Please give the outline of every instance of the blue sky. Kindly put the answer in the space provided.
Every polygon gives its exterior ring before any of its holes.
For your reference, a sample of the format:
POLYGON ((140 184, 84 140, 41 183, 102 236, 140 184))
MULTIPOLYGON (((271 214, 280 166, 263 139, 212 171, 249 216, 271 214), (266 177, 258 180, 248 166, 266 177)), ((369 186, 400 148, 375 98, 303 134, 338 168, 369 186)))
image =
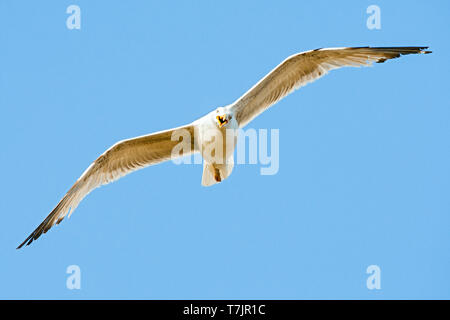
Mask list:
POLYGON ((0 234, 0 298, 83 299, 105 298, 120 299, 347 299, 450 298, 450 177, 448 59, 449 2, 371 1, 283 1, 279 2, 251 1, 132 1, 1 1, 0 6, 1 69, 0 74, 1 141, 0 164, 3 169, 0 186, 2 230, 0 234), (261 176, 258 165, 238 165, 228 181, 207 189, 200 185, 202 168, 198 165, 177 166, 169 162, 140 171, 90 193, 73 215, 24 250, 14 249, 43 219, 93 160, 116 141, 188 123, 216 107, 231 103, 282 60, 293 53, 320 47, 376 45, 429 45, 434 53, 428 56, 409 56, 367 69, 340 69, 291 95, 249 124, 251 128, 280 129, 280 169, 277 175, 261 176), (81 290, 66 289, 66 268, 77 264, 81 271, 81 290), (66 8, 73 3, 81 8, 81 30, 68 30, 66 8), (381 8, 381 30, 368 30, 366 8, 373 3, 381 8), (368 290, 366 267, 377 264, 381 270, 381 290, 368 290))

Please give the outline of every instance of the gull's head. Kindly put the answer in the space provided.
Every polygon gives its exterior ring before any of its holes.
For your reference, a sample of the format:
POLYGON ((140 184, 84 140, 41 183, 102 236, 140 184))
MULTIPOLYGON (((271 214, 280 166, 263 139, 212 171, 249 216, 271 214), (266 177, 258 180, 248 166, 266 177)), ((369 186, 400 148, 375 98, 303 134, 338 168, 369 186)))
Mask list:
POLYGON ((222 107, 220 107, 216 109, 214 113, 214 119, 219 128, 226 127, 230 122, 233 118, 232 114, 222 107))

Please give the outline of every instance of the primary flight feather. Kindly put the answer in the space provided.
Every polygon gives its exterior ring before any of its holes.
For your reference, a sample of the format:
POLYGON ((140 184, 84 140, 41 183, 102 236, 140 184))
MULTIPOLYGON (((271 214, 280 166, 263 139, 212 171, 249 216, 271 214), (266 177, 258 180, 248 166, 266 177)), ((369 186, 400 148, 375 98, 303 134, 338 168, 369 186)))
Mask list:
POLYGON ((379 63, 408 54, 430 53, 427 47, 346 47, 317 49, 296 54, 287 58, 232 104, 217 109, 188 125, 118 142, 97 158, 86 170, 46 218, 17 248, 30 244, 53 226, 60 223, 64 217, 71 214, 86 195, 99 186, 112 182, 129 173, 142 168, 169 160, 177 156, 184 156, 192 153, 199 152, 203 155, 204 163, 202 185, 209 186, 220 182, 229 176, 233 168, 233 155, 236 139, 235 135, 230 137, 226 135, 225 131, 241 128, 278 101, 293 91, 319 78, 334 69, 349 66, 357 67, 370 65, 374 62, 379 63), (221 139, 224 145, 232 145, 219 156, 211 157, 211 145, 218 139, 219 135, 227 138, 221 139), (185 137, 190 136, 188 148, 184 148, 182 153, 173 153, 174 149, 179 143, 179 136, 185 137))

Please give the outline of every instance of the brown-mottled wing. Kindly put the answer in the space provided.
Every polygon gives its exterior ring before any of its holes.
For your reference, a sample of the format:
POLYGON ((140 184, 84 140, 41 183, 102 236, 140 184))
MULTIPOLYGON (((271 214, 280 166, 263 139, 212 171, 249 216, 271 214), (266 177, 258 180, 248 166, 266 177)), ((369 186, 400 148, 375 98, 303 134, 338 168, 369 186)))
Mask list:
MULTIPOLYGON (((174 146, 178 144, 181 140, 177 140, 181 135, 184 139, 188 133, 191 140, 190 152, 195 152, 194 139, 194 125, 190 125, 159 132, 118 142, 110 148, 94 161, 75 183, 52 211, 45 219, 26 239, 23 243, 19 245, 18 249, 24 245, 28 245, 50 229, 54 225, 60 223, 66 215, 70 215, 86 195, 90 193, 93 189, 116 180, 125 175, 139 169, 171 159, 174 146), (174 140, 172 140, 172 134, 174 134, 174 140)), ((173 155, 175 156, 184 156, 188 153, 181 154, 173 155)))
POLYGON ((374 62, 380 63, 393 58, 397 58, 402 55, 424 53, 430 53, 430 51, 423 51, 429 47, 350 47, 346 48, 333 48, 319 49, 308 51, 290 56, 275 68, 229 107, 235 112, 237 122, 242 128, 258 115, 287 95, 293 91, 321 77, 331 70, 347 66, 366 66, 370 65, 374 62))

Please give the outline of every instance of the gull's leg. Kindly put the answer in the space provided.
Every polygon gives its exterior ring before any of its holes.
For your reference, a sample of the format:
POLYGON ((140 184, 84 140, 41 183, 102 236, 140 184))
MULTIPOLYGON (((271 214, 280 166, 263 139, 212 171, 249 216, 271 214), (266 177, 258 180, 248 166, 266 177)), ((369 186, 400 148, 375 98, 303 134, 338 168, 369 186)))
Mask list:
POLYGON ((219 169, 215 167, 214 170, 214 178, 216 181, 217 182, 221 182, 222 179, 221 178, 220 170, 219 169))

